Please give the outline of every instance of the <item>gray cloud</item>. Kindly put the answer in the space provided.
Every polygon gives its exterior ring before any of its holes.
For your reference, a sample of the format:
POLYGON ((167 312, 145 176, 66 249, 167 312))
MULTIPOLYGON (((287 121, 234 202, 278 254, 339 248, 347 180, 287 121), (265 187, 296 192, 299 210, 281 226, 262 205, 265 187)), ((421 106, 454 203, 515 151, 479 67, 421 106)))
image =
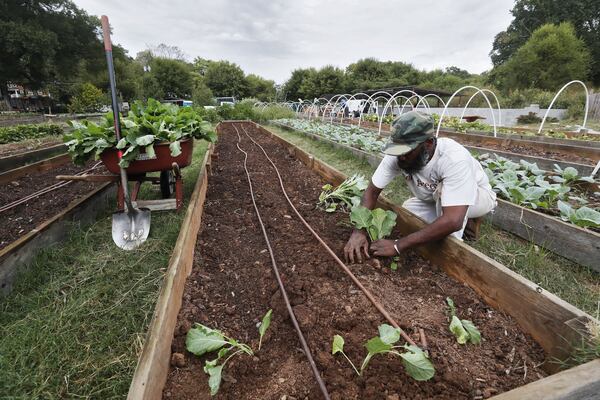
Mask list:
POLYGON ((495 34, 506 28, 511 19, 512 0, 481 1, 477 0, 384 0, 373 2, 354 0, 344 1, 310 0, 293 2, 281 0, 223 0, 219 1, 151 0, 75 0, 76 4, 94 15, 108 14, 113 28, 113 40, 128 49, 133 55, 151 45, 162 43, 179 46, 191 60, 197 56, 212 59, 226 59, 237 63, 248 73, 255 73, 281 83, 287 79, 295 67, 320 67, 329 63, 343 68, 350 63, 365 57, 408 62, 427 70, 455 65, 473 72, 481 72, 492 67, 488 56, 495 34))

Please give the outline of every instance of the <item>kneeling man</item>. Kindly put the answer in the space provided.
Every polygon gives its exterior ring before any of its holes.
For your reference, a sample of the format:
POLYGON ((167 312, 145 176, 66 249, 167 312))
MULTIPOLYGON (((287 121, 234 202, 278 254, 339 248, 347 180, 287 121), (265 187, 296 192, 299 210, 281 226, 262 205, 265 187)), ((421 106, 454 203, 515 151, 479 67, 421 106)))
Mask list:
POLYGON ((351 262, 362 262, 363 256, 369 258, 369 251, 376 256, 394 256, 409 248, 441 239, 451 234, 462 241, 463 233, 467 239, 476 239, 482 218, 496 206, 496 196, 482 167, 466 148, 450 138, 436 138, 434 132, 434 122, 432 116, 416 111, 412 111, 401 115, 393 124, 391 139, 382 152, 386 155, 376 170, 362 198, 361 204, 369 209, 373 209, 382 190, 397 176, 402 174, 413 196, 404 202, 403 207, 422 218, 428 225, 416 232, 396 240, 378 240, 369 245, 366 232, 355 229, 344 249, 347 260, 351 262))

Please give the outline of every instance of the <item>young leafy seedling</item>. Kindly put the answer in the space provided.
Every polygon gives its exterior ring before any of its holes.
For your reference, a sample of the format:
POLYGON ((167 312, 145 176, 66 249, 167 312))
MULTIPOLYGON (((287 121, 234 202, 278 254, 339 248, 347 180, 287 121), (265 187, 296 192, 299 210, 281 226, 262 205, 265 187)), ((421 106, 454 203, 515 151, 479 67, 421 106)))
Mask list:
POLYGON ((359 204, 363 191, 368 187, 368 182, 361 174, 355 174, 344 181, 336 188, 329 184, 324 185, 322 188, 323 190, 320 195, 319 198, 318 206, 323 207, 326 212, 334 212, 339 206, 343 208, 350 209, 359 204))
MULTIPOLYGON (((235 356, 239 354, 246 354, 250 356, 254 355, 253 351, 249 346, 224 335, 221 331, 196 323, 195 327, 189 330, 186 337, 186 347, 188 351, 198 356, 219 350, 216 359, 205 362, 204 370, 209 376, 209 385, 211 396, 213 396, 218 392, 222 377, 222 371, 228 361, 235 356), (221 363, 219 362, 224 358, 226 359, 221 363)), ((263 318, 259 328, 260 339, 259 340, 259 351, 263 337, 270 324, 272 311, 273 310, 269 310, 263 318)))
POLYGON ((372 337, 365 345, 368 352, 361 365, 360 371, 344 352, 343 349, 345 343, 343 338, 339 335, 334 335, 332 346, 332 354, 341 353, 359 376, 363 375, 364 371, 372 358, 378 354, 391 354, 401 358, 404 366, 409 376, 418 381, 425 381, 431 379, 435 373, 435 368, 424 352, 419 347, 405 344, 400 346, 393 346, 400 338, 400 329, 398 329, 386 324, 379 325, 379 336, 372 337), (398 350, 405 350, 403 353, 398 350))
POLYGON ((450 310, 451 321, 449 326, 449 330, 454 334, 459 344, 464 344, 468 341, 474 344, 479 344, 481 340, 481 334, 472 321, 468 320, 460 320, 456 315, 456 308, 454 302, 448 296, 446 300, 450 310))
POLYGON ((365 229, 368 233, 371 241, 382 239, 391 234, 396 222, 397 215, 393 212, 388 210, 387 211, 379 208, 372 210, 360 205, 359 206, 353 207, 350 216, 351 223, 358 229, 365 229))

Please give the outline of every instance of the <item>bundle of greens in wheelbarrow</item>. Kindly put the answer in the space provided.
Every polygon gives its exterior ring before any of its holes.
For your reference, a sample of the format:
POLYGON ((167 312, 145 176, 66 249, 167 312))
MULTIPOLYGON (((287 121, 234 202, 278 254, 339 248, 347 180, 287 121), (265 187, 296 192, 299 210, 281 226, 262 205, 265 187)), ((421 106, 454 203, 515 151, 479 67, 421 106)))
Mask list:
POLYGON ((93 155, 97 160, 105 149, 116 147, 124 152, 119 166, 126 168, 143 150, 149 158, 154 156, 154 144, 168 142, 172 157, 177 157, 181 152, 181 140, 192 138, 208 140, 212 142, 216 141, 216 136, 209 122, 203 120, 201 116, 191 107, 179 107, 173 104, 164 104, 149 98, 146 105, 138 101, 134 103, 128 115, 121 118, 122 139, 117 142, 114 130, 113 113, 107 113, 99 123, 86 120, 68 122, 74 129, 69 133, 65 134, 63 139, 75 164, 82 165, 93 155))

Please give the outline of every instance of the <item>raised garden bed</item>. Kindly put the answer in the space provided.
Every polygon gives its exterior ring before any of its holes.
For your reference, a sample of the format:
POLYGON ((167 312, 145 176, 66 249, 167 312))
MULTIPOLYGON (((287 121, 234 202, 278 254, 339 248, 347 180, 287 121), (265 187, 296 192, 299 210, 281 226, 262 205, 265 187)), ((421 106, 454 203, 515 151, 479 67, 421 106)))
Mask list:
MULTIPOLYGON (((498 206, 493 214, 489 216, 492 222, 501 228, 549 249, 559 255, 600 272, 600 265, 597 260, 600 249, 600 234, 590 229, 584 229, 569 223, 564 222, 553 216, 523 207, 498 198, 498 206)), ((360 150, 308 132, 297 130, 285 125, 277 124, 284 127, 306 135, 317 141, 324 141, 334 146, 350 151, 359 158, 364 159, 373 167, 378 166, 383 156, 360 150)))
MULTIPOLYGON (((410 335, 415 327, 425 328, 437 374, 432 381, 418 384, 407 377, 398 363, 386 358, 374 360, 364 378, 354 377, 350 367, 330 354, 332 334, 340 333, 347 338, 346 351, 355 359, 363 354, 362 343, 372 336, 383 319, 341 273, 326 254, 290 215, 262 155, 256 151, 250 155, 249 164, 259 207, 263 212, 295 311, 333 398, 377 398, 380 394, 448 398, 471 398, 479 393, 496 394, 546 375, 534 362, 543 356, 541 350, 521 329, 534 337, 548 356, 562 356, 569 345, 563 340, 578 336, 566 321, 591 319, 588 315, 567 304, 458 241, 451 239, 419 249, 438 269, 412 252, 403 257, 400 272, 385 272, 370 265, 354 265, 353 270, 401 322, 410 335), (453 296, 462 310, 471 309, 471 317, 480 327, 486 340, 481 346, 459 347, 448 331, 443 301, 446 295, 453 296), (516 362, 517 358, 530 363, 528 377, 516 362), (485 302, 503 311, 492 310, 485 302), (510 356, 514 345, 517 356, 510 356)), ((237 137, 229 124, 223 124, 221 139, 213 169, 203 223, 203 233, 196 245, 196 266, 183 291, 183 281, 189 270, 194 247, 196 225, 191 226, 187 234, 183 230, 171 263, 148 338, 129 395, 130 399, 209 397, 200 360, 183 351, 182 339, 193 321, 225 330, 229 335, 251 344, 258 340, 255 324, 269 307, 276 311, 259 357, 230 362, 220 394, 223 398, 279 398, 286 396, 320 398, 304 356, 295 350, 297 340, 281 309, 282 304, 270 274, 263 239, 259 235, 240 163, 241 155, 236 148, 237 137), (178 355, 166 386, 162 388, 172 347, 186 358, 182 363, 178 355), (173 312, 179 309, 182 293, 183 303, 176 327, 173 312), (175 341, 169 344, 174 331, 175 341)), ((338 184, 344 177, 326 165, 278 138, 283 147, 273 143, 267 133, 252 123, 244 126, 267 150, 283 173, 285 184, 292 200, 313 226, 338 253, 349 233, 349 227, 337 224, 345 219, 340 214, 325 214, 314 209, 322 181, 292 157, 301 160, 327 181, 338 184)), ((399 216, 399 233, 406 234, 423 224, 401 208, 392 207, 399 216)), ((199 194, 195 209, 188 209, 189 220, 199 222, 206 182, 204 177, 196 190, 199 194)), ((251 142, 245 138, 240 145, 248 151, 253 147, 251 142)), ((588 381, 571 382, 578 387, 589 386, 588 381)))

